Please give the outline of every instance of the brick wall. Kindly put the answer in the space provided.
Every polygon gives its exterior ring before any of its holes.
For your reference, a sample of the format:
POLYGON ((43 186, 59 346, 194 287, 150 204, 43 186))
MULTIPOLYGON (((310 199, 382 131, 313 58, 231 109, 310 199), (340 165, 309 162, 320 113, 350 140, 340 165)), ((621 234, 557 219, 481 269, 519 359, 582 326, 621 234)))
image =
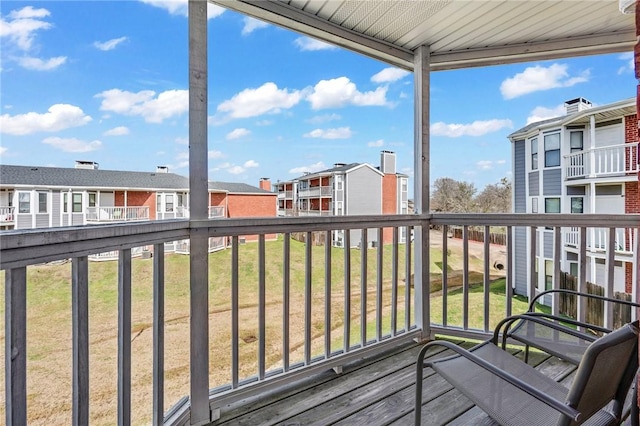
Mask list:
POLYGON ((149 208, 149 216, 150 220, 156 220, 156 201, 155 192, 139 191, 126 191, 126 203, 125 200, 125 191, 116 191, 114 195, 114 205, 120 207, 124 206, 133 207, 140 207, 145 206, 149 208))
MULTIPOLYGON (((269 194, 264 195, 250 194, 228 194, 228 217, 233 218, 262 217, 277 217, 277 195, 274 193, 273 195, 269 194)), ((265 234, 266 240, 275 240, 278 236, 275 234, 265 234)), ((247 241, 257 241, 257 235, 245 236, 247 241)))
MULTIPOLYGON (((639 172, 638 177, 639 182, 629 182, 625 183, 625 213, 640 213, 640 174, 639 172)), ((634 114, 624 117, 625 135, 625 143, 637 143, 639 139, 638 134, 637 114, 634 114)), ((625 262, 625 291, 628 293, 632 293, 632 288, 633 284, 632 280, 633 274, 633 265, 629 262, 625 262)), ((632 161, 637 162, 638 158, 627 158, 626 161, 628 162, 632 161)), ((627 238, 627 241, 631 241, 631 238, 627 238)), ((630 234, 630 229, 626 231, 630 234)), ((626 249, 632 249, 630 246, 626 249)))
MULTIPOLYGON (((397 196, 398 198, 397 190, 398 180, 396 174, 384 174, 382 181, 382 214, 398 214, 397 203, 397 196)), ((384 230, 382 239, 384 244, 388 244, 393 242, 393 233, 392 228, 385 228, 384 230)))

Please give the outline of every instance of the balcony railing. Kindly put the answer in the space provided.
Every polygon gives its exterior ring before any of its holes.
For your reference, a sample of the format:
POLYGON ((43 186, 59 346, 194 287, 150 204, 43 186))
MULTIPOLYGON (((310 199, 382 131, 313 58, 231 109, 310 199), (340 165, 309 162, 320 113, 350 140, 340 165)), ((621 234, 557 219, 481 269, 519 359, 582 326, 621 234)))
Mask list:
POLYGON ((319 186, 317 187, 309 187, 305 189, 299 189, 298 194, 298 198, 305 197, 328 197, 332 196, 332 186, 319 186))
POLYGON ((139 207, 87 207, 85 213, 87 222, 116 222, 139 221, 148 220, 150 219, 149 212, 149 208, 145 206, 139 207))
POLYGON ((225 207, 223 206, 209 206, 208 209, 208 216, 210 219, 219 218, 225 217, 225 207))
POLYGON ((15 220, 15 207, 11 206, 6 206, 8 207, 0 207, 0 225, 14 224, 15 220))
POLYGON ((638 154, 638 143, 627 143, 622 144, 595 148, 583 151, 575 152, 565 156, 566 174, 566 179, 594 177, 600 177, 636 173, 640 171, 640 160, 638 154))
MULTIPOLYGON (((586 247, 588 251, 606 251, 608 247, 610 233, 614 236, 613 241, 613 246, 616 253, 629 255, 633 253, 634 247, 636 247, 634 238, 637 236, 630 229, 622 228, 591 228, 586 235, 586 247)), ((576 227, 566 229, 564 234, 565 238, 565 244, 574 247, 578 247, 580 240, 580 228, 576 227)))
MULTIPOLYGON (((5 277, 5 341, 11 357, 5 358, 7 417, 15 424, 26 424, 28 414, 40 418, 54 406, 60 423, 89 424, 89 416, 117 419, 119 424, 187 424, 191 405, 205 401, 214 421, 222 407, 285 387, 297 380, 366 357, 376 356, 395 345, 436 332, 456 336, 486 338, 497 318, 513 313, 514 264, 514 234, 529 236, 528 250, 516 252, 529 261, 526 294, 534 294, 538 287, 534 265, 543 242, 537 228, 553 228, 554 289, 559 287, 562 261, 562 228, 579 227, 578 256, 581 266, 587 259, 587 233, 603 224, 633 232, 636 253, 638 215, 473 215, 436 214, 422 215, 209 220, 196 222, 168 221, 6 232, 0 240, 0 265, 5 277), (69 282, 60 281, 60 292, 69 291, 69 311, 62 316, 70 321, 52 321, 50 312, 41 316, 39 307, 27 310, 27 299, 49 289, 33 287, 43 263, 71 259, 69 282), (226 272, 207 277, 200 265, 173 264, 164 256, 165 243, 191 239, 191 243, 212 238, 231 239, 230 251, 208 265, 225 263, 226 272), (488 243, 474 243, 467 239, 471 225, 488 231, 492 225, 506 227, 507 244, 499 254, 508 260, 503 271, 492 270, 495 255, 488 243), (87 261, 89 255, 118 250, 117 289, 98 281, 87 261), (314 233, 331 242, 334 231, 341 231, 345 247, 352 247, 350 239, 359 238, 361 247, 368 247, 367 240, 383 241, 387 234, 392 242, 367 250, 334 248, 330 244, 314 245, 314 233), (152 246, 154 254, 146 272, 131 259, 135 247, 152 246), (55 349, 55 356, 44 356, 51 341, 63 342, 69 326, 73 344, 55 349), (462 240, 448 239, 447 226, 462 225, 462 240), (496 294, 489 284, 497 276, 507 280, 502 294, 496 294), (189 374, 192 380, 204 380, 212 391, 190 390, 189 374), (239 244, 241 235, 259 235, 257 244, 239 244), (191 345, 203 347, 205 352, 190 350, 183 342, 190 332, 191 345), (108 286, 106 301, 94 299, 104 284, 108 286), (399 243, 399 234, 413 234, 416 240, 399 243), (462 261, 448 255, 457 243, 462 261), (471 304, 471 294, 481 294, 479 308, 471 304), (265 235, 280 234, 278 242, 267 242, 265 235), (304 242, 292 239, 294 233, 306 234, 304 242), (104 312, 115 312, 112 319, 103 323, 104 312), (495 297, 504 298, 499 313, 495 297), (102 402, 107 400, 119 401, 116 406, 102 402), (192 274, 191 285, 183 277, 192 274), (52 392, 51 384, 63 387, 52 392), (430 253, 420 248, 434 246, 430 253), (174 406, 167 411, 165 400, 174 406)), ((608 276, 603 283, 606 295, 613 295, 614 242, 611 238, 604 246, 608 276)), ((580 283, 586 283, 586 267, 580 267, 580 283)), ((612 324, 612 312, 605 312, 605 324, 612 324)), ((557 300, 551 300, 553 313, 559 309, 557 300)))

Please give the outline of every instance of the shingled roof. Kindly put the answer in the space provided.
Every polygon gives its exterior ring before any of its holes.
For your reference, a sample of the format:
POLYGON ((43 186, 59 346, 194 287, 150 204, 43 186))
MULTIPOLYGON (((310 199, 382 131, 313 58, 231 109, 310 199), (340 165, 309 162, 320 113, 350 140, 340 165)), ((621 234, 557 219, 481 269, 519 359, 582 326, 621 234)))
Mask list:
MULTIPOLYGON (((172 173, 142 172, 90 169, 4 165, 0 165, 0 186, 26 186, 52 188, 75 188, 110 189, 167 190, 189 191, 189 178, 172 173)), ((243 183, 209 182, 209 189, 213 191, 220 191, 232 193, 273 194, 268 191, 243 183)))

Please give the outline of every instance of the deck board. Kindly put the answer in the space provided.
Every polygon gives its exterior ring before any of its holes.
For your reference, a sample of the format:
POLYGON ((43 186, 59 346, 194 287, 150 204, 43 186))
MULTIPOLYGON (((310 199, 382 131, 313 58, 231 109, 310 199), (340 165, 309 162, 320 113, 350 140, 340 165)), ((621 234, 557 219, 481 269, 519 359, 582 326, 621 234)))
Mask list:
MULTIPOLYGON (((415 362, 420 347, 416 344, 408 344, 399 347, 374 360, 344 367, 342 374, 322 374, 318 380, 308 380, 296 386, 291 386, 279 392, 245 401, 222 411, 220 420, 215 425, 281 425, 285 426, 312 425, 371 426, 384 425, 412 425, 415 387, 415 362)), ((493 421, 489 418, 468 399, 428 367, 424 370, 422 412, 424 425, 494 425, 493 421)), ((575 372, 575 366, 540 352, 531 352, 528 363, 547 375, 569 386, 575 372)), ((427 356, 440 357, 448 355, 449 351, 439 347, 427 356)), ((473 346, 473 342, 452 340, 465 347, 473 346)), ((517 349, 510 349, 515 356, 523 356, 517 349)))

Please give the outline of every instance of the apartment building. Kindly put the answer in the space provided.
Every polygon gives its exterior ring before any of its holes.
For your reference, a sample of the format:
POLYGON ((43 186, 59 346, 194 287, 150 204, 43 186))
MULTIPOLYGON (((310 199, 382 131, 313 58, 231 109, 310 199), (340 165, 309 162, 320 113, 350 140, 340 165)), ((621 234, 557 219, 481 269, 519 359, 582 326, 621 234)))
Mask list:
MULTIPOLYGON (((375 167, 367 163, 336 163, 332 168, 312 173, 308 173, 293 180, 276 182, 275 188, 278 198, 278 216, 326 216, 400 214, 408 214, 408 176, 396 172, 396 154, 390 151, 381 151, 380 167, 375 167)), ((339 247, 344 247, 344 231, 333 231, 332 244, 339 247)), ((362 237, 360 231, 353 230, 350 237, 350 245, 354 247, 360 246, 362 237)), ((369 231, 367 238, 369 246, 376 245, 378 237, 374 231, 369 231)), ((384 232, 383 243, 391 243, 392 236, 391 232, 384 232)), ((406 241, 406 230, 401 231, 400 242, 406 241)))
MULTIPOLYGON (((597 107, 583 97, 566 101, 566 115, 529 124, 508 136, 512 145, 513 175, 513 208, 515 213, 623 214, 640 212, 638 136, 635 98, 624 100, 597 107)), ((527 254, 531 248, 527 228, 515 228, 514 233, 514 277, 516 293, 527 295, 528 283, 534 280, 540 290, 551 287, 554 271, 553 254, 555 237, 551 229, 537 228, 536 262, 533 266, 527 254)), ((614 291, 631 293, 636 274, 637 250, 637 229, 615 229, 614 291)), ((586 270, 587 281, 603 286, 608 282, 606 249, 607 249, 609 230, 603 222, 603 228, 591 229, 586 236, 587 255, 586 270)), ((561 271, 578 276, 578 251, 580 239, 578 228, 565 227, 561 233, 561 271)))
MULTIPOLYGON (((12 165, 0 165, 0 230, 25 229, 139 221, 178 219, 189 218, 189 178, 169 172, 167 167, 159 166, 155 172, 142 172, 101 170, 96 162, 78 160, 74 168, 20 166, 12 165)), ((209 218, 276 217, 276 195, 269 190, 242 183, 209 181, 209 218)), ((222 238, 211 242, 211 250, 225 247, 228 242, 222 238)), ((242 241, 250 241, 258 237, 245 235, 242 241)), ((176 245, 188 251, 188 244, 176 245)), ((267 237, 275 240, 276 234, 267 237)))

